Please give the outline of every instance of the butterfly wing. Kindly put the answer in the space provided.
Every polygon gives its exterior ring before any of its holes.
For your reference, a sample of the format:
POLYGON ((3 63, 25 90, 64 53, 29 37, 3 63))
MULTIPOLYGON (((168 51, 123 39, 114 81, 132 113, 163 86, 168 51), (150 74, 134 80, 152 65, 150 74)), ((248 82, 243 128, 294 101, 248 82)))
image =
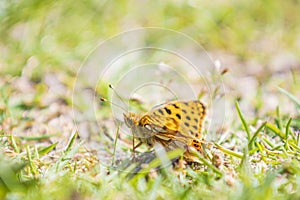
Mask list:
POLYGON ((176 101, 163 104, 154 108, 146 115, 141 120, 141 124, 149 124, 149 128, 154 132, 154 136, 161 140, 167 141, 173 140, 178 141, 186 145, 191 146, 199 150, 201 149, 201 144, 202 133, 201 135, 203 121, 206 114, 206 109, 204 105, 199 101, 194 101, 178 102, 176 101))

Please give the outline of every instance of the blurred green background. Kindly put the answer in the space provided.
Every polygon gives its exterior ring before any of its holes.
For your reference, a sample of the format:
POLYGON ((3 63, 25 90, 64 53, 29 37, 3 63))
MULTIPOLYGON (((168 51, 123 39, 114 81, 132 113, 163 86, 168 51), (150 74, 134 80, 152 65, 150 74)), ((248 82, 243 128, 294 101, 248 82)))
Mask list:
POLYGON ((38 80, 43 72, 62 70, 70 74, 74 74, 88 53, 100 42, 121 32, 140 27, 162 27, 179 31, 185 33, 195 39, 209 51, 220 50, 244 60, 256 59, 264 65, 268 65, 274 54, 282 52, 291 52, 295 56, 299 57, 300 51, 300 28, 299 1, 295 0, 283 1, 268 0, 264 1, 238 1, 234 0, 202 1, 102 1, 87 0, 74 2, 69 0, 64 1, 38 0, 15 1, 9 0, 2 0, 0 4, 0 20, 1 24, 0 31, 0 74, 20 75, 25 67, 34 80, 38 80))

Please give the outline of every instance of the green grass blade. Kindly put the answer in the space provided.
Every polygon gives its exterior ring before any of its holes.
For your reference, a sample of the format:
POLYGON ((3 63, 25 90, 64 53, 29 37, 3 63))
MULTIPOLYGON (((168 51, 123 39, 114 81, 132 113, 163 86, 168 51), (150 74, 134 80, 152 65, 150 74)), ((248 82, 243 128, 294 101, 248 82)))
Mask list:
POLYGON ((266 123, 266 127, 274 133, 279 136, 283 139, 285 138, 285 134, 283 133, 282 132, 282 131, 277 128, 277 127, 270 123, 266 123))
POLYGON ((19 149, 18 146, 17 146, 13 135, 11 133, 10 137, 11 141, 11 144, 13 148, 16 153, 19 153, 19 149))
POLYGON ((119 127, 118 125, 115 138, 114 142, 114 146, 112 158, 112 166, 114 164, 115 158, 116 149, 118 137, 119 137, 119 127))
POLYGON ((290 126, 292 119, 293 118, 289 118, 289 119, 286 126, 285 133, 285 148, 288 149, 289 148, 288 143, 288 137, 290 130, 290 126))
MULTIPOLYGON (((163 164, 162 160, 159 158, 157 157, 154 159, 149 163, 148 163, 147 167, 143 168, 138 172, 139 175, 135 176, 129 181, 131 182, 136 182, 139 177, 140 174, 144 175, 143 176, 150 172, 151 170, 156 168, 163 164)), ((183 150, 181 149, 177 149, 170 151, 166 153, 168 160, 172 160, 179 157, 179 156, 183 154, 183 150)), ((136 164, 134 162, 133 164, 129 166, 126 170, 127 171, 132 170, 130 169, 135 168, 131 166, 136 164)))
POLYGON ((298 151, 300 151, 300 147, 293 143, 290 143, 289 145, 294 148, 298 151))
POLYGON ((251 151, 254 142, 257 136, 260 132, 266 125, 267 122, 264 122, 256 131, 252 137, 248 144, 248 147, 251 151))
POLYGON ((243 154, 236 152, 230 150, 225 148, 222 146, 216 143, 214 143, 218 149, 227 154, 241 159, 243 158, 243 154))
MULTIPOLYGON (((50 174, 54 172, 58 172, 62 170, 67 166, 70 161, 75 155, 77 153, 83 142, 80 142, 80 143, 76 145, 72 148, 71 149, 72 145, 69 145, 70 149, 69 147, 68 150, 63 152, 61 156, 57 162, 50 168, 49 172, 50 174)), ((74 134, 72 138, 73 139, 75 135, 77 135, 78 134, 74 134)), ((73 142, 74 144, 74 141, 73 142)))
POLYGON ((203 162, 204 166, 205 165, 221 177, 223 176, 223 173, 217 168, 212 164, 205 159, 200 153, 195 150, 192 150, 192 154, 193 153, 198 157, 201 162, 203 162))
POLYGON ((262 137, 262 142, 263 140, 266 144, 267 145, 272 148, 274 148, 275 145, 268 139, 264 137, 263 139, 262 137))
POLYGON ((288 139, 288 135, 290 131, 290 126, 292 119, 293 118, 289 118, 289 119, 286 126, 285 133, 285 139, 287 140, 288 139))
POLYGON ((35 141, 48 139, 52 137, 57 136, 57 134, 50 134, 52 135, 47 135, 33 136, 18 136, 20 139, 30 141, 35 141))
POLYGON ((49 146, 42 149, 38 151, 38 154, 41 156, 45 155, 55 148, 57 146, 58 142, 57 142, 53 144, 52 144, 49 146))
POLYGON ((37 172, 34 164, 32 159, 31 152, 29 146, 26 147, 26 152, 29 165, 30 169, 30 173, 31 172, 33 176, 37 175, 37 172))
POLYGON ((235 104, 238 114, 238 115, 240 119, 247 134, 247 138, 249 142, 250 140, 251 135, 250 137, 250 131, 249 126, 248 126, 244 117, 240 109, 238 102, 235 103, 235 104))
POLYGON ((251 180, 251 179, 253 176, 252 170, 251 170, 249 154, 247 148, 244 148, 243 152, 243 156, 241 160, 241 162, 238 169, 239 170, 242 181, 246 183, 248 185, 250 184, 251 180))
POLYGON ((70 150, 74 143, 76 138, 77 138, 78 133, 75 131, 74 131, 73 135, 69 141, 69 142, 65 151, 68 152, 70 150))
POLYGON ((276 107, 276 112, 277 118, 278 128, 281 130, 283 130, 282 122, 280 112, 279 106, 276 107))
POLYGON ((300 144, 300 133, 298 133, 297 136, 296 143, 297 141, 297 145, 299 148, 300 144))
POLYGON ((295 103, 298 108, 300 108, 300 100, 290 93, 282 88, 278 87, 279 91, 290 99, 295 103))

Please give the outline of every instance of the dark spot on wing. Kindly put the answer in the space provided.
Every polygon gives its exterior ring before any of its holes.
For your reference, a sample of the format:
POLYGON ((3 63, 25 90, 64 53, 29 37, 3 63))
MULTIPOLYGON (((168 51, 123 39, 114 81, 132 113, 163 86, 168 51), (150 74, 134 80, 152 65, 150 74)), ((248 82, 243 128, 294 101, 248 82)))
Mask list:
POLYGON ((172 104, 174 107, 178 109, 179 108, 176 104, 172 104))
POLYGON ((205 107, 203 103, 202 102, 198 102, 200 103, 202 108, 205 109, 205 107))
POLYGON ((192 127, 196 130, 197 130, 197 126, 195 125, 192 127))
POLYGON ((177 113, 176 116, 178 119, 181 119, 181 115, 177 113))
POLYGON ((188 116, 186 116, 186 119, 188 120, 192 119, 188 116))
POLYGON ((197 144, 194 144, 193 146, 198 147, 196 148, 201 147, 197 144))
POLYGON ((202 102, 200 102, 201 106, 200 105, 201 112, 203 116, 206 114, 206 108, 202 102))
POLYGON ((163 115, 163 111, 160 109, 158 109, 158 112, 162 115, 163 115))
POLYGON ((166 107, 164 108, 167 113, 170 114, 172 113, 171 110, 166 107))
POLYGON ((184 113, 186 113, 188 112, 184 109, 182 109, 183 114, 184 113))
POLYGON ((199 134, 197 132, 195 136, 198 138, 199 136, 199 134))
POLYGON ((184 125, 188 127, 189 127, 189 123, 185 122, 184 125))
POLYGON ((196 119, 195 117, 194 120, 197 124, 198 120, 197 117, 196 119))

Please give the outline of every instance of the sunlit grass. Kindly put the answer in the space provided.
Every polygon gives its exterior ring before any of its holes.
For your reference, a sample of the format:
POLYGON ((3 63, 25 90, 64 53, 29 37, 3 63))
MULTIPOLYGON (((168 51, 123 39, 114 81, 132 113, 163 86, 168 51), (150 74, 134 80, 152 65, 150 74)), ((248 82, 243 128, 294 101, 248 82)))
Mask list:
MULTIPOLYGON (((63 151, 55 153, 58 157, 51 161, 47 159, 55 149, 56 143, 50 146, 38 147, 33 144, 22 148, 13 136, 2 136, 2 152, 0 161, 1 169, 1 197, 9 197, 31 199, 63 199, 82 198, 106 198, 110 199, 119 198, 141 199, 145 195, 154 198, 172 198, 176 199, 201 197, 205 199, 218 198, 226 199, 255 198, 273 199, 274 198, 287 199, 299 197, 299 177, 300 173, 299 156, 299 135, 295 129, 290 126, 292 120, 284 121, 281 128, 272 122, 262 123, 254 132, 250 131, 250 140, 246 145, 235 139, 238 145, 243 146, 244 150, 240 151, 227 149, 219 144, 214 145, 224 154, 220 161, 227 165, 216 166, 211 158, 198 155, 206 170, 184 169, 174 169, 169 165, 157 171, 152 171, 165 162, 157 158, 144 167, 138 173, 128 176, 134 168, 120 169, 104 165, 93 156, 85 150, 83 143, 76 144, 77 133, 73 134, 63 151)), ((240 120, 247 124, 247 118, 238 109, 240 120)), ((170 160, 180 152, 168 154, 170 160)), ((30 138, 37 141, 41 138, 30 138)), ((18 138, 18 140, 24 140, 26 138, 18 138)), ((241 129, 246 125, 242 123, 241 129)))

